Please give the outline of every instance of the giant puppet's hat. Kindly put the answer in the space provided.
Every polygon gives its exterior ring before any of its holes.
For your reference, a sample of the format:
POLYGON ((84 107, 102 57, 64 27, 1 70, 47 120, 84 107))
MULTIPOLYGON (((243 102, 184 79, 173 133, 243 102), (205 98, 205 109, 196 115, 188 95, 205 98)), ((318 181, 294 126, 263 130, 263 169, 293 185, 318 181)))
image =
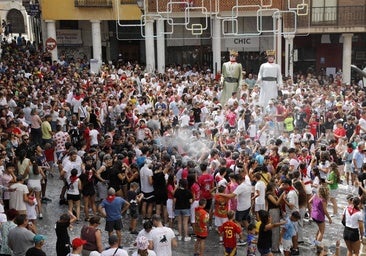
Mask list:
POLYGON ((276 51, 274 50, 268 50, 266 51, 266 55, 267 57, 271 56, 275 57, 276 55, 276 51))
POLYGON ((238 52, 234 50, 230 50, 229 53, 230 51, 230 56, 234 56, 237 57, 238 56, 238 52))

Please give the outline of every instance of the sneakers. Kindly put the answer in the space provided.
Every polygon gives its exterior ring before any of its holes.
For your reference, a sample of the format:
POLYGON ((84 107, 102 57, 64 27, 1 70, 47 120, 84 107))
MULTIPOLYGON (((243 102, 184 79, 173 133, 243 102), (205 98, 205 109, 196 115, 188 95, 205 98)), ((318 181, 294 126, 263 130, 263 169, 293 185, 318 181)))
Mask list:
POLYGON ((187 242, 191 241, 191 237, 184 237, 184 241, 187 242))
POLYGON ((132 230, 131 232, 130 230, 130 234, 137 235, 138 235, 138 232, 136 230, 132 230))
POLYGON ((247 243, 244 241, 240 239, 239 239, 237 243, 237 245, 241 246, 245 246, 247 243))
POLYGON ((39 215, 39 219, 43 219, 43 214, 41 212, 39 215))
POLYGON ((182 236, 177 236, 177 240, 180 241, 182 240, 182 236))

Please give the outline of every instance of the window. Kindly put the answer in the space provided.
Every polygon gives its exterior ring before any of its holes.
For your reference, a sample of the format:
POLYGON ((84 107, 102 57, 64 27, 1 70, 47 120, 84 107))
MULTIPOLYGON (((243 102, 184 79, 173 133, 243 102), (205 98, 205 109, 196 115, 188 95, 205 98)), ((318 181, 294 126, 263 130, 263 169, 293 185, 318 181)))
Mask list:
POLYGON ((312 5, 312 24, 320 23, 324 23, 331 24, 335 23, 337 19, 337 0, 313 0, 312 5))

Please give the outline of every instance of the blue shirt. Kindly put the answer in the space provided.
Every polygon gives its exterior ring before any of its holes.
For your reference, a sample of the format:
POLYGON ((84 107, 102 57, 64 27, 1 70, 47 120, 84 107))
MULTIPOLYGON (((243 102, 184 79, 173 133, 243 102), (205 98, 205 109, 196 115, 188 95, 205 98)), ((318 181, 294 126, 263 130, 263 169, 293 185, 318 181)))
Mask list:
POLYGON ((102 206, 105 210, 107 216, 106 217, 106 221, 113 221, 121 219, 122 215, 121 212, 123 207, 126 202, 123 198, 116 196, 112 202, 108 202, 107 199, 104 199, 101 203, 101 208, 102 206))
POLYGON ((297 235, 296 234, 295 225, 293 221, 291 221, 290 217, 288 217, 284 226, 285 231, 283 235, 283 239, 286 240, 291 240, 293 236, 297 235))

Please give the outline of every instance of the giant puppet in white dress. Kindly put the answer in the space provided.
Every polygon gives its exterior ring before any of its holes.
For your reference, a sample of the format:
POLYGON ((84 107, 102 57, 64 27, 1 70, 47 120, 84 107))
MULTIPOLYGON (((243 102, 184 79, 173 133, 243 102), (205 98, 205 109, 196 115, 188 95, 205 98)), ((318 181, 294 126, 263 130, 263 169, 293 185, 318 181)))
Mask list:
POLYGON ((223 85, 223 89, 220 96, 220 102, 222 106, 224 106, 232 96, 232 92, 237 92, 239 96, 240 85, 242 80, 242 65, 236 61, 237 55, 238 57, 238 52, 231 50, 230 53, 230 61, 226 62, 222 65, 222 69, 221 84, 223 85))
POLYGON ((271 99, 277 99, 278 95, 278 86, 282 86, 283 81, 282 80, 281 68, 279 64, 274 63, 275 55, 275 51, 270 50, 266 52, 267 54, 267 62, 262 64, 259 71, 257 83, 260 85, 260 90, 259 103, 263 108, 267 107, 268 103, 271 99))

